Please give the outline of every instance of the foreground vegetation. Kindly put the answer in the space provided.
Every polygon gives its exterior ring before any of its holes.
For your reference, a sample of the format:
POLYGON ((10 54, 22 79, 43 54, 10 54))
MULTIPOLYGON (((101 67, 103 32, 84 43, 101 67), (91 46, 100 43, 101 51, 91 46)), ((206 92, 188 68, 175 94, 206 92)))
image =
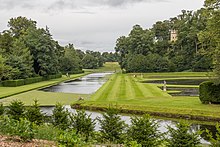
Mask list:
MULTIPOLYGON (((57 145, 70 147, 73 146, 93 146, 99 144, 104 144, 110 146, 118 145, 120 144, 129 147, 153 146, 157 147, 182 146, 198 147, 203 145, 200 142, 200 135, 203 131, 189 132, 189 125, 184 122, 180 122, 176 124, 176 128, 167 125, 167 133, 161 133, 158 129, 158 125, 156 121, 152 119, 148 114, 141 117, 131 117, 131 124, 127 125, 120 117, 117 110, 112 107, 108 108, 101 118, 91 119, 90 115, 86 114, 85 111, 78 111, 73 114, 69 113, 61 104, 57 104, 54 109, 51 117, 45 117, 41 111, 38 102, 34 101, 33 107, 24 107, 24 103, 20 101, 12 101, 6 110, 1 104, 0 107, 0 134, 12 136, 10 138, 17 138, 18 141, 29 142, 33 139, 40 139, 54 141, 57 145), (95 126, 98 121, 100 125, 100 130, 95 130, 95 126)), ((219 138, 214 139, 212 134, 207 129, 208 136, 213 146, 219 145, 219 138)), ((220 135, 219 126, 217 125, 218 130, 217 135, 220 135)))

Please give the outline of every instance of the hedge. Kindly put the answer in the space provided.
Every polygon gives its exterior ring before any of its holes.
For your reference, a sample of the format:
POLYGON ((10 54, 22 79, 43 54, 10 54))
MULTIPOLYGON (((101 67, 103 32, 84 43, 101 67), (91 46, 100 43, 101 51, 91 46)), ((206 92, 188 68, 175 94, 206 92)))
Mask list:
POLYGON ((3 86, 8 87, 15 87, 24 85, 25 84, 24 80, 25 81, 24 79, 20 79, 16 80, 10 80, 4 81, 2 82, 3 86))
POLYGON ((210 81, 206 81, 206 82, 201 83, 199 89, 199 97, 201 102, 205 104, 212 103, 216 104, 220 104, 220 83, 219 85, 215 85, 214 83, 210 81))
POLYGON ((2 84, 4 87, 15 87, 19 86, 26 85, 39 82, 46 80, 54 79, 57 78, 61 78, 62 76, 62 74, 58 73, 60 74, 53 75, 49 75, 45 77, 36 77, 24 79, 12 80, 3 81, 2 84))

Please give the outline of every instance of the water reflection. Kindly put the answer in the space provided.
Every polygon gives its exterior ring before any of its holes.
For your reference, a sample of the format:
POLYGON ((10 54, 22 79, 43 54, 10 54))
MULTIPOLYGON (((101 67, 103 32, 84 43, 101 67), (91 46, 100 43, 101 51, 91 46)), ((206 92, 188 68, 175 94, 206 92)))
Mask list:
POLYGON ((79 79, 74 80, 66 82, 61 83, 57 85, 49 87, 40 90, 42 90, 48 92, 55 92, 72 93, 87 94, 91 94, 97 91, 106 81, 107 80, 106 75, 109 75, 113 73, 92 73, 94 74, 90 74, 79 79))
MULTIPOLYGON (((204 131, 207 129, 214 134, 217 132, 215 126, 211 125, 198 124, 192 123, 194 124, 191 124, 189 132, 195 132, 199 130, 202 130, 203 132, 201 135, 201 143, 205 144, 209 144, 206 132, 204 131)), ((160 128, 158 128, 161 133, 163 133, 167 132, 167 126, 171 126, 171 127, 175 128, 176 121, 170 120, 156 119, 154 118, 157 123, 158 123, 159 127, 160 128)), ((102 119, 102 113, 96 112, 86 111, 86 114, 90 115, 92 119, 94 119, 98 118, 98 117, 102 119)), ((54 107, 41 107, 42 112, 49 116, 51 116, 53 111, 54 107)), ((121 115, 120 115, 122 120, 125 121, 126 124, 130 125, 131 123, 131 116, 121 115)), ((76 110, 71 108, 70 106, 65 106, 65 107, 68 111, 72 113, 76 113, 76 110)), ((98 121, 96 121, 95 131, 96 130, 100 130, 100 125, 98 121)))

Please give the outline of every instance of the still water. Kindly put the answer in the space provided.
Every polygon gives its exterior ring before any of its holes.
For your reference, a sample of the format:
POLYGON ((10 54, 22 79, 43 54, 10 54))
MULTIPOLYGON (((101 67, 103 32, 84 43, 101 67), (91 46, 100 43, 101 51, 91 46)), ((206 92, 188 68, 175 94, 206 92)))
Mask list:
POLYGON ((66 82, 61 83, 57 85, 49 87, 40 90, 42 90, 48 92, 57 92, 70 93, 87 94, 91 94, 95 92, 105 83, 107 79, 106 76, 111 74, 113 73, 93 73, 78 79, 66 82))
MULTIPOLYGON (((175 123, 177 122, 172 120, 168 120, 158 119, 154 118, 154 120, 158 123, 159 127, 160 128, 158 128, 161 133, 167 132, 167 126, 170 126, 175 128, 175 123)), ((215 126, 211 125, 197 124, 193 123, 192 125, 191 123, 190 130, 188 131, 193 132, 198 131, 200 129, 206 131, 204 130, 209 129, 214 135, 216 132, 215 126)), ((46 115, 51 117, 54 107, 41 107, 42 112, 46 115)), ((101 118, 102 120, 102 113, 96 112, 86 111, 86 114, 90 115, 92 119, 101 118)), ((125 115, 120 115, 121 119, 127 124, 130 125, 131 123, 131 116, 125 115)), ((201 134, 201 143, 205 144, 209 144, 209 141, 208 143, 207 138, 205 132, 201 134)), ((71 113, 76 113, 76 110, 71 108, 68 104, 66 107, 65 105, 66 110, 67 110, 71 113)), ((95 129, 97 132, 100 128, 100 126, 97 120, 96 123, 95 129)))

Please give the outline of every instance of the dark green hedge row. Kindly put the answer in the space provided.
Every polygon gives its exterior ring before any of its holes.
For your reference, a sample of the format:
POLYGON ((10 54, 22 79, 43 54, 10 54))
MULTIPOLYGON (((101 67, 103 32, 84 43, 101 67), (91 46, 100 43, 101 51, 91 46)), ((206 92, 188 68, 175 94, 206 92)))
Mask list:
POLYGON ((59 74, 51 75, 50 75, 43 77, 43 80, 49 80, 59 78, 63 77, 62 76, 62 74, 60 72, 59 74))
POLYGON ((202 103, 206 104, 211 103, 220 104, 220 83, 219 85, 215 85, 214 83, 210 81, 206 81, 206 82, 201 83, 199 89, 199 93, 200 93, 199 97, 202 103))
POLYGON ((14 87, 30 84, 40 82, 46 80, 54 79, 59 78, 63 77, 62 76, 62 74, 58 74, 54 75, 49 75, 45 77, 36 77, 24 79, 12 80, 3 81, 2 84, 4 87, 14 87))

